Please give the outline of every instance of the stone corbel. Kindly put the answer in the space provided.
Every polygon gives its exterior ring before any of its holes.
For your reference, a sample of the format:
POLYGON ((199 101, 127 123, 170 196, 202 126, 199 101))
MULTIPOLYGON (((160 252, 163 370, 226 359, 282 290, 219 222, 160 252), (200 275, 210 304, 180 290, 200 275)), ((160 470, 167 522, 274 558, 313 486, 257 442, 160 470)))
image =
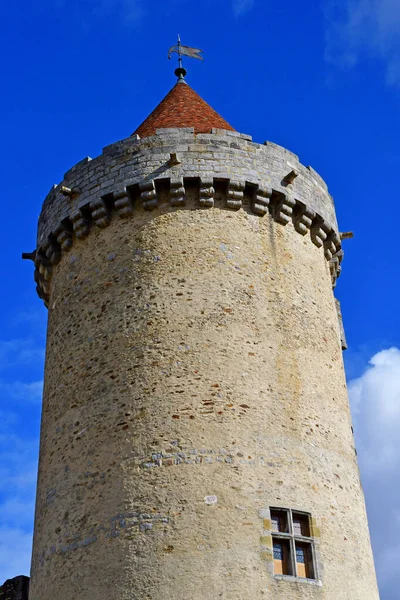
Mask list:
POLYGON ((184 183, 182 176, 178 178, 170 178, 170 198, 169 202, 171 206, 181 206, 186 204, 186 199, 184 183))
POLYGON ((230 181, 229 184, 226 204, 230 208, 237 210, 241 208, 243 204, 244 190, 245 186, 244 182, 234 181, 230 181))
POLYGON ((273 219, 283 225, 287 225, 292 219, 293 209, 296 203, 294 199, 287 193, 279 192, 279 194, 275 200, 273 208, 273 219))
POLYGON ((61 248, 59 244, 50 239, 49 238, 43 247, 43 251, 47 259, 50 261, 51 265, 56 265, 60 262, 61 258, 61 248))
POLYGON ((139 184, 140 198, 142 202, 143 208, 146 210, 152 210, 158 207, 157 192, 156 192, 154 180, 151 180, 146 182, 139 184))
POLYGON ((133 215, 133 208, 132 203, 129 197, 126 188, 120 191, 113 194, 114 204, 117 213, 120 218, 127 218, 133 215))
POLYGON ((207 179, 200 179, 200 187, 199 202, 201 206, 206 207, 213 207, 214 205, 215 189, 213 185, 213 178, 207 179))
POLYGON ((313 222, 311 229, 311 237, 313 242, 318 248, 322 247, 328 236, 331 230, 329 226, 326 223, 321 217, 317 217, 313 222))
POLYGON ((263 217, 268 211, 268 207, 270 203, 270 199, 272 194, 272 189, 260 186, 258 186, 253 203, 253 207, 252 205, 253 212, 263 217))
POLYGON ((78 239, 82 239, 86 238, 89 233, 89 224, 87 220, 82 213, 81 209, 77 209, 70 217, 73 225, 73 230, 75 234, 78 239))
POLYGON ((329 262, 335 254, 340 250, 341 246, 340 238, 334 230, 332 229, 324 243, 324 255, 329 262))
POLYGON ((111 216, 106 204, 105 200, 102 198, 98 198, 98 199, 90 203, 90 208, 92 215, 93 221, 97 227, 101 228, 105 228, 110 224, 111 216))
POLYGON ((299 233, 304 236, 311 229, 312 222, 316 215, 314 211, 310 209, 303 203, 296 199, 296 205, 293 212, 293 223, 295 230, 299 233))
POLYGON ((65 225, 61 223, 58 227, 54 233, 55 238, 63 251, 68 251, 72 247, 73 243, 72 233, 65 225))

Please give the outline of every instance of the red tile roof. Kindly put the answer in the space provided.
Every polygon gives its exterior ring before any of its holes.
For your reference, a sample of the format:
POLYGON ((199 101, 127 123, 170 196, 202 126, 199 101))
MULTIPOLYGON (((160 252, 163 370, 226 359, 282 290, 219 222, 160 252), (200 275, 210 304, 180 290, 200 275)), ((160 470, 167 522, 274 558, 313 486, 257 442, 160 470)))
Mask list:
POLYGON ((155 135, 156 129, 163 128, 174 128, 193 127, 196 133, 210 133, 212 128, 217 128, 234 131, 232 127, 189 86, 185 82, 179 81, 171 90, 154 110, 136 130, 134 133, 139 135, 141 138, 155 135))

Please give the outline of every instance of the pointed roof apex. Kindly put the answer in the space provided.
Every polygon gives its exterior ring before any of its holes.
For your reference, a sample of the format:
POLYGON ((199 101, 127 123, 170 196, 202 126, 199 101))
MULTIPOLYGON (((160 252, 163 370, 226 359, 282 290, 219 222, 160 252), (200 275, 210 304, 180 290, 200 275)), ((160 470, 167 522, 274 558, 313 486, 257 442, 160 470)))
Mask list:
POLYGON ((182 128, 193 127, 196 133, 210 133, 213 128, 236 131, 182 79, 179 79, 176 84, 165 97, 161 102, 134 132, 142 138, 151 136, 156 134, 156 129, 167 128, 182 128))

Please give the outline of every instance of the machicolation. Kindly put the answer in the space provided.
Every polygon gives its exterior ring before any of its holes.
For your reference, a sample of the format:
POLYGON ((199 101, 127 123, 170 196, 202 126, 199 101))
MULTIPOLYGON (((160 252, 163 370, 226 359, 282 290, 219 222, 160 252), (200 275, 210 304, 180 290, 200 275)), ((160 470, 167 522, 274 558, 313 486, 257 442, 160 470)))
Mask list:
POLYGON ((332 201, 325 183, 314 170, 299 163, 298 157, 283 148, 269 142, 263 145, 252 142, 250 136, 228 131, 214 129, 211 134, 195 134, 192 128, 157 130, 157 135, 142 140, 135 136, 105 147, 102 155, 94 159, 84 159, 66 173, 63 182, 52 188, 45 200, 39 222, 37 249, 34 259, 38 294, 48 303, 49 289, 53 266, 60 261, 62 252, 71 250, 74 237, 84 239, 93 227, 106 228, 113 217, 126 218, 134 217, 135 211, 172 210, 177 207, 192 210, 198 208, 242 209, 264 217, 268 210, 275 221, 285 226, 292 221, 296 231, 302 235, 309 233, 314 244, 322 248, 330 266, 333 287, 340 272, 343 253, 332 201), (171 154, 176 151, 180 162, 171 165, 171 154))

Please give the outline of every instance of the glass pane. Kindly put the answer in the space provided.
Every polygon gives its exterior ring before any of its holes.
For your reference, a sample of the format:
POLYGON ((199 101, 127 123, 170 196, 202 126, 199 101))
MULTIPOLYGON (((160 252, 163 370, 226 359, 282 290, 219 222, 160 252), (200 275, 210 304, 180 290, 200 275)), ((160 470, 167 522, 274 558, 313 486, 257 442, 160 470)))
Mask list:
POLYGON ((301 522, 297 519, 293 518, 293 530, 295 535, 302 535, 301 522))
POLYGON ((305 549, 302 547, 296 547, 296 562, 305 564, 305 549))
POLYGON ((281 540, 273 539, 274 570, 274 575, 293 575, 292 571, 290 555, 290 543, 286 540, 281 540))
POLYGON ((279 560, 283 560, 283 548, 281 543, 274 542, 273 547, 274 559, 279 560))
POLYGON ((311 544, 304 544, 296 543, 296 562, 297 576, 300 578, 305 578, 314 579, 313 559, 312 552, 312 548, 311 544))
POLYGON ((271 519, 271 525, 272 531, 279 531, 279 520, 277 516, 272 516, 271 519))
POLYGON ((283 510, 271 510, 271 527, 272 531, 279 532, 288 532, 288 521, 287 512, 283 510))
POLYGON ((293 513, 293 531, 294 535, 300 535, 306 537, 310 537, 310 532, 309 517, 307 514, 303 514, 293 513))

